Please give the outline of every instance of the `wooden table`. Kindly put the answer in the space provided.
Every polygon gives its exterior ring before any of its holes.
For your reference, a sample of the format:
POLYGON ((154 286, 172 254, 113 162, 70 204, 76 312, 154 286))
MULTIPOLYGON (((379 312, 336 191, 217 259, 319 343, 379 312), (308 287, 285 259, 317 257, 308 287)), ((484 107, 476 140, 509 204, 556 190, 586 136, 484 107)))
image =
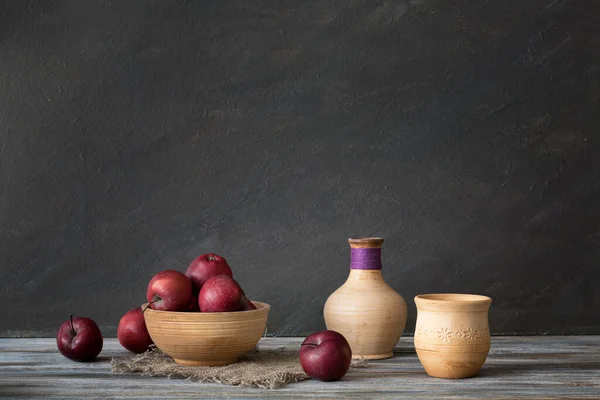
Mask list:
MULTIPOLYGON (((183 380, 140 376, 135 374, 115 374, 110 371, 110 358, 129 356, 114 339, 106 339, 104 348, 98 361, 90 363, 77 363, 69 361, 58 353, 54 339, 0 339, 0 398, 117 398, 142 399, 175 398, 212 398, 221 397, 241 399, 258 398, 312 398, 426 399, 537 398, 600 399, 600 336, 569 336, 565 337, 493 337, 490 355, 479 376, 475 378, 462 380, 445 380, 428 377, 420 365, 410 337, 402 338, 394 358, 371 362, 366 369, 355 369, 340 382, 324 383, 312 380, 291 384, 281 389, 272 390, 252 389, 215 384, 197 383, 183 380)), ((284 346, 297 349, 302 338, 263 338, 258 348, 276 348, 284 346)))

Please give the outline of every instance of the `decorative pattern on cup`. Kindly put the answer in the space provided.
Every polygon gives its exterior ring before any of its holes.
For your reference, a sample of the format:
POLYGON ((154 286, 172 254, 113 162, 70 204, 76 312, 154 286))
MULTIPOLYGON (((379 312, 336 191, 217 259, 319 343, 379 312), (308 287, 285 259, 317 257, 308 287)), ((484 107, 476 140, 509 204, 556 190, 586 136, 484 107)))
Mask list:
POLYGON ((426 328, 418 328, 415 334, 415 337, 426 340, 434 340, 449 344, 456 344, 479 343, 481 342, 486 343, 490 341, 490 334, 488 328, 485 327, 481 328, 475 328, 471 327, 465 328, 455 328, 441 327, 436 329, 426 328))

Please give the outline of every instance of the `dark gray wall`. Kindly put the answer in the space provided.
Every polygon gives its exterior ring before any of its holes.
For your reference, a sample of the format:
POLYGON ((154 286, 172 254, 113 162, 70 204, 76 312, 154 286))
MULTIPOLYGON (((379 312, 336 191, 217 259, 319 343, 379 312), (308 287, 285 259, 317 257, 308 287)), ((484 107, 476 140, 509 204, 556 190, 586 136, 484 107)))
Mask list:
POLYGON ((0 2, 0 336, 51 336, 70 313, 95 318, 107 335, 114 335, 120 314, 144 301, 146 284, 153 274, 170 266, 182 270, 199 253, 214 251, 226 256, 249 296, 271 303, 270 334, 299 336, 323 328, 322 308, 328 295, 346 280, 349 261, 348 236, 384 236, 384 277, 409 303, 408 333, 414 329, 414 295, 426 292, 463 292, 489 294, 494 300, 490 316, 493 333, 600 333, 598 281, 600 277, 600 7, 596 1, 397 1, 359 0, 337 1, 15 1, 0 2))

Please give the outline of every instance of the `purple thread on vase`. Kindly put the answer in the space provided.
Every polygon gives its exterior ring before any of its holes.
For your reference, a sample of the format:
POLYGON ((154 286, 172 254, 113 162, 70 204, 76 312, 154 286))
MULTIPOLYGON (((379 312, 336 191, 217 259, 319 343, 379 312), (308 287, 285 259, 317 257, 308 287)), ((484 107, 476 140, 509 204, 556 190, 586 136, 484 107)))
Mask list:
POLYGON ((382 268, 381 259, 381 248, 351 248, 351 262, 350 267, 351 269, 370 270, 379 270, 382 268))

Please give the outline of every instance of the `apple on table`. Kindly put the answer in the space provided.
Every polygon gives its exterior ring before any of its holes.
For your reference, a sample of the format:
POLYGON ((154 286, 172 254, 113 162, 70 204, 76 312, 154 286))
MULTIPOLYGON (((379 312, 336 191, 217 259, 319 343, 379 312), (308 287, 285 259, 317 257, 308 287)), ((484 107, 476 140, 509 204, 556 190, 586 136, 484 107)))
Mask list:
POLYGON ((333 381, 341 379, 348 372, 352 358, 352 352, 349 344, 343 335, 335 331, 329 330, 314 333, 305 338, 301 346, 299 358, 303 370, 312 378, 324 381, 333 381))
POLYGON ((146 351, 153 343, 146 326, 142 309, 138 307, 130 310, 122 316, 119 322, 117 330, 117 337, 120 344, 126 349, 136 354, 140 354, 146 351))
POLYGON ((69 319, 60 325, 57 335, 57 346, 61 354, 67 358, 76 361, 84 362, 93 360, 101 351, 103 347, 103 337, 98 326, 92 319, 85 317, 74 317, 71 315, 69 319))

